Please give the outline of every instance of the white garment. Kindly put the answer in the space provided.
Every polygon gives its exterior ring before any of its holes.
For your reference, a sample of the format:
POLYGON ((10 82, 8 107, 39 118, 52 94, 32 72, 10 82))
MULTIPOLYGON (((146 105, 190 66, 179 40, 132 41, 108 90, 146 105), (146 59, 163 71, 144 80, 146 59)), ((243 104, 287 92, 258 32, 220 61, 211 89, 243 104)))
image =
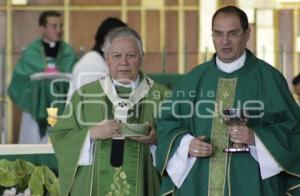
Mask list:
POLYGON ((93 158, 92 153, 93 155, 93 149, 94 143, 90 138, 90 131, 89 129, 83 145, 81 151, 78 163, 78 165, 85 166, 92 165, 93 158))
POLYGON ((124 84, 119 82, 119 81, 112 79, 112 80, 114 87, 118 86, 127 88, 131 88, 132 90, 136 89, 140 82, 140 76, 139 74, 137 78, 134 82, 133 80, 130 84, 124 84))
POLYGON ((107 74, 108 72, 108 68, 106 63, 103 58, 98 52, 94 51, 89 51, 75 64, 73 70, 71 78, 70 85, 67 98, 67 103, 69 102, 74 92, 80 88, 82 86, 93 81, 97 80, 102 76, 107 74))
POLYGON ((246 59, 246 52, 244 52, 239 58, 234 61, 230 63, 225 63, 221 61, 218 57, 217 55, 216 59, 216 63, 218 68, 219 69, 224 72, 227 73, 231 73, 243 67, 244 64, 246 59))
POLYGON ((23 111, 22 114, 20 128, 19 139, 18 143, 21 144, 44 144, 48 143, 48 135, 47 132, 43 138, 40 137, 38 122, 37 124, 36 120, 30 115, 32 114, 23 111))
POLYGON ((166 169, 173 182, 177 188, 180 188, 185 179, 190 171, 196 160, 196 157, 190 157, 188 153, 189 151, 189 146, 191 141, 194 137, 189 134, 186 134, 182 139, 179 146, 176 151, 172 157, 168 162, 166 169))
POLYGON ((261 176, 263 180, 273 176, 283 171, 283 169, 276 161, 272 155, 267 149, 264 145, 263 143, 258 136, 254 133, 255 141, 255 146, 249 146, 251 155, 259 164, 261 175, 261 176))
MULTIPOLYGON (((189 172, 192 167, 191 165, 195 162, 193 157, 189 157, 188 158, 188 154, 189 145, 192 139, 190 134, 188 134, 183 137, 179 146, 176 150, 174 154, 168 162, 166 169, 174 184, 175 184, 179 189, 189 172), (187 157, 187 159, 183 159, 182 157, 187 157), (180 153, 182 154, 179 157, 178 154, 180 153), (190 141, 187 144, 186 141, 190 141)), ((254 133, 255 139, 255 146, 250 146, 250 152, 253 158, 259 163, 262 180, 273 176, 284 170, 276 161, 271 154, 266 148, 258 137, 254 133)), ((246 59, 246 51, 238 59, 233 62, 229 63, 225 63, 221 61, 217 56, 216 60, 217 66, 222 72, 231 73, 243 67, 246 59)))

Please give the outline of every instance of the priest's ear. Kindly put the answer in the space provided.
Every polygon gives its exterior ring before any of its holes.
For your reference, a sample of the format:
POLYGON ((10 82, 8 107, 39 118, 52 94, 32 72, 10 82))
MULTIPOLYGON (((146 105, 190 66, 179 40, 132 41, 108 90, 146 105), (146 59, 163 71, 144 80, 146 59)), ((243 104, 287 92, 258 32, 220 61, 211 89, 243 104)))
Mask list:
POLYGON ((245 32, 246 41, 248 42, 250 38, 251 30, 250 25, 247 30, 245 32))
POLYGON ((40 25, 39 28, 40 33, 42 36, 43 38, 46 33, 46 27, 42 25, 40 25))

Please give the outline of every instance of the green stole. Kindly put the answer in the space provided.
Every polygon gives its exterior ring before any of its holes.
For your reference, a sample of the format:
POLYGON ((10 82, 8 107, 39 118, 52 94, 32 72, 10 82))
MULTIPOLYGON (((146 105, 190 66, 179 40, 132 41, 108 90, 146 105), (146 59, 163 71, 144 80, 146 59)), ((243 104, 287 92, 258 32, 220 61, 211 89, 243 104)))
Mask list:
MULTIPOLYGON (((134 155, 141 149, 139 145, 134 143, 127 139, 125 139, 123 159, 123 165, 120 167, 112 167, 110 164, 111 140, 99 141, 96 142, 95 147, 96 151, 95 154, 99 155, 95 160, 95 175, 97 175, 94 179, 93 195, 126 195, 133 194, 136 189, 136 183, 139 183, 135 180, 138 172, 136 169, 139 156, 134 155), (105 179, 105 181, 101 181, 101 179, 105 179), (98 181, 99 178, 100 184, 98 181)), ((115 87, 117 93, 119 97, 124 99, 128 98, 131 92, 131 88, 119 87, 115 87)), ((140 119, 136 118, 137 115, 133 115, 127 119, 127 123, 141 123, 140 119)), ((114 119, 112 111, 114 110, 112 104, 108 100, 109 106, 108 104, 109 119, 114 119)), ((135 107, 127 112, 133 114, 133 113, 135 107)))
POLYGON ((214 145, 213 155, 211 156, 209 164, 209 180, 208 185, 209 189, 208 191, 208 195, 219 196, 224 196, 224 191, 226 180, 226 175, 228 175, 227 170, 227 164, 231 162, 227 160, 229 154, 229 159, 231 154, 225 153, 223 151, 224 148, 228 147, 229 140, 227 131, 228 127, 224 123, 222 117, 219 113, 224 108, 232 107, 234 100, 237 78, 229 79, 223 78, 219 78, 217 90, 216 94, 216 103, 219 103, 215 111, 216 116, 213 120, 212 124, 211 141, 214 145))

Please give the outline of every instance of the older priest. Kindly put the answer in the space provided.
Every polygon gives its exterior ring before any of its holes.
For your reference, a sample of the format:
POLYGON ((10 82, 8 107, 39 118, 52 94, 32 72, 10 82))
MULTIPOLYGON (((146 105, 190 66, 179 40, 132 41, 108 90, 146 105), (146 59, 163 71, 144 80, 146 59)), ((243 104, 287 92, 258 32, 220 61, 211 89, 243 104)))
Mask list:
POLYGON ((64 113, 50 133, 51 140, 58 160, 61 195, 114 195, 158 195, 159 183, 159 177, 153 164, 153 159, 151 153, 151 145, 156 143, 155 119, 159 103, 163 98, 166 88, 154 82, 140 71, 143 56, 142 43, 138 34, 130 28, 123 27, 115 29, 108 34, 103 45, 104 56, 109 68, 109 75, 102 77, 97 81, 88 84, 80 88, 73 96, 64 113))

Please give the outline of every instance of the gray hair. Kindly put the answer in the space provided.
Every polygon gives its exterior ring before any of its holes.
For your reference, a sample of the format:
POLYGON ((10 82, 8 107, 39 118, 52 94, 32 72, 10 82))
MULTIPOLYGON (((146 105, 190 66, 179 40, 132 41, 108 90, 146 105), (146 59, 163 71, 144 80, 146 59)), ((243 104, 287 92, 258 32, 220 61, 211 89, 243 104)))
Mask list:
POLYGON ((104 57, 107 57, 108 53, 114 39, 120 37, 126 37, 131 39, 135 41, 139 50, 140 55, 142 56, 143 54, 143 46, 141 38, 138 33, 134 30, 128 27, 120 27, 112 30, 105 36, 105 40, 102 49, 104 53, 104 57))

